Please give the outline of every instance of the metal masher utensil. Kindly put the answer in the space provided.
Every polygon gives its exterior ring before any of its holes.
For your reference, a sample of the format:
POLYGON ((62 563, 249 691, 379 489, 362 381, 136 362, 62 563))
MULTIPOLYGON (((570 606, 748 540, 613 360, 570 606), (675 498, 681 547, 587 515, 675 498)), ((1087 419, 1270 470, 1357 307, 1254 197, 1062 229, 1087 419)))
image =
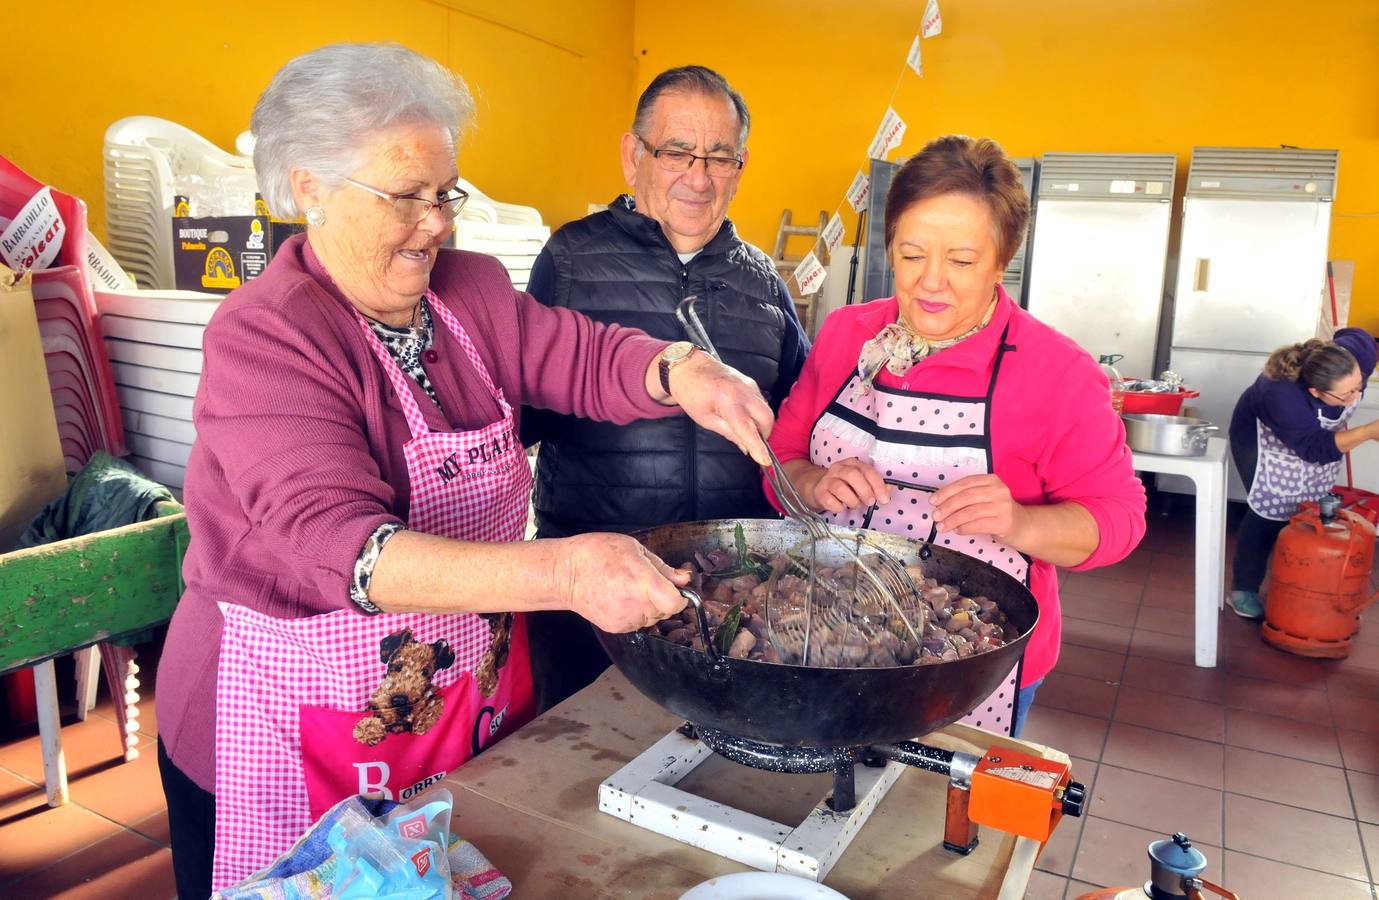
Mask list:
MULTIPOLYGON (((859 608, 889 609, 901 620, 917 647, 923 646, 920 634, 900 598, 911 600, 910 606, 918 612, 919 595, 902 562, 880 547, 867 545, 872 552, 866 560, 860 554, 861 540, 855 541, 857 547, 835 532, 830 524, 806 504, 769 443, 765 444, 771 464, 767 471, 767 478, 788 516, 801 524, 810 537, 803 645, 801 664, 807 666, 811 644, 818 575, 817 543, 831 542, 853 566, 853 605, 859 608)), ((677 305, 676 315, 691 341, 718 361, 723 362, 694 308, 698 296, 690 294, 677 305)), ((834 623, 861 629, 857 616, 849 615, 838 622, 835 609, 834 623)), ((778 649, 783 649, 772 626, 768 602, 767 629, 778 649)), ((850 627, 832 628, 840 641, 846 641, 850 627)))

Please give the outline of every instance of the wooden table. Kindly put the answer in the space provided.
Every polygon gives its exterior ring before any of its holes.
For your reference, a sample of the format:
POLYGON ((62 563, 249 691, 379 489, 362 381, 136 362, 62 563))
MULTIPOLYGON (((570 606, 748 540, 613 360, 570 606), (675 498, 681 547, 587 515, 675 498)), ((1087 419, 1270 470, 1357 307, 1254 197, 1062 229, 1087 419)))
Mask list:
MULTIPOLYGON (((599 783, 683 722, 646 699, 612 668, 594 684, 470 762, 444 782, 456 798, 452 830, 474 843, 514 884, 514 897, 606 898, 611 897, 674 900, 691 887, 713 877, 747 869, 728 859, 676 842, 597 811, 599 783)), ((1034 862, 1034 843, 1006 834, 983 827, 980 846, 966 858, 941 849, 947 778, 907 768, 824 881, 853 900, 908 897, 978 898, 1021 897, 1034 862)), ((749 769, 714 756, 678 784, 679 788, 784 822, 801 820, 831 788, 831 776, 778 774, 749 769)), ((993 743, 1066 760, 1063 754, 958 725, 924 738, 927 743, 980 753, 993 743)))

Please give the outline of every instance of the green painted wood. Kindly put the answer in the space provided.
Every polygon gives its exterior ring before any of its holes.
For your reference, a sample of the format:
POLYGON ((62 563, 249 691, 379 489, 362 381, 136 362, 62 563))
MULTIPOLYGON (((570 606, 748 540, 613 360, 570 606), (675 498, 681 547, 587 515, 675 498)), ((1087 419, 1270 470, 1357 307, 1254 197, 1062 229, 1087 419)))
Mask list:
POLYGON ((188 538, 185 512, 176 503, 159 503, 159 518, 60 542, 0 555, 0 673, 25 667, 97 643, 130 636, 168 620, 182 591, 181 564, 188 538))

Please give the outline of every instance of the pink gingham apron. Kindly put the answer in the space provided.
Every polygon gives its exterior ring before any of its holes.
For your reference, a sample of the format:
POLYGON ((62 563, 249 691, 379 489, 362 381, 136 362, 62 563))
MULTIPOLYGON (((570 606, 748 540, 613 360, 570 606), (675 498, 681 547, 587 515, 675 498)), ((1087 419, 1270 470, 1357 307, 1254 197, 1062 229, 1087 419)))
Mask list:
MULTIPOLYGON (((349 609, 298 619, 272 618, 235 603, 220 603, 225 622, 218 669, 216 755, 216 821, 213 890, 230 886, 257 872, 294 844, 324 810, 353 792, 402 800, 443 778, 479 750, 524 723, 535 712, 524 616, 393 614, 362 615, 349 609), (435 672, 419 670, 399 647, 430 660, 435 672)), ((403 447, 411 485, 408 529, 462 540, 520 541, 525 530, 531 473, 503 392, 494 384, 471 339, 447 307, 427 291, 430 308, 453 335, 501 409, 501 419, 470 432, 431 432, 410 388, 410 382, 361 316, 356 316, 403 409, 412 437, 403 447)))
MULTIPOLYGON (((816 420, 810 436, 810 461, 824 467, 851 456, 869 462, 891 487, 889 503, 822 515, 840 525, 874 529, 917 540, 925 539, 984 561, 1028 585, 1029 558, 987 535, 963 536, 954 533, 939 537, 932 521, 932 492, 961 478, 991 472, 990 410, 996 377, 1008 345, 1003 331, 985 396, 971 397, 909 391, 872 384, 865 392, 860 378, 855 372, 816 420)), ((1008 733, 1013 729, 1020 671, 1018 663, 999 688, 961 721, 987 730, 1008 733)))

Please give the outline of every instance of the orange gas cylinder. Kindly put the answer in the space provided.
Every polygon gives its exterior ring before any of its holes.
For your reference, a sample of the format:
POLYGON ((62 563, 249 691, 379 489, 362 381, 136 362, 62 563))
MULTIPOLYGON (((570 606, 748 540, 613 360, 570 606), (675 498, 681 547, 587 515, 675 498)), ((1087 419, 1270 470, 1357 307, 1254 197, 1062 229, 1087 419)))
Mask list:
POLYGON ((1262 636, 1270 645, 1299 655, 1338 659, 1349 655, 1353 636, 1359 629, 1359 613, 1375 598, 1366 593, 1375 550, 1376 527, 1360 514, 1339 507, 1341 499, 1333 494, 1322 499, 1321 503, 1305 503, 1278 536, 1272 558, 1262 636))

